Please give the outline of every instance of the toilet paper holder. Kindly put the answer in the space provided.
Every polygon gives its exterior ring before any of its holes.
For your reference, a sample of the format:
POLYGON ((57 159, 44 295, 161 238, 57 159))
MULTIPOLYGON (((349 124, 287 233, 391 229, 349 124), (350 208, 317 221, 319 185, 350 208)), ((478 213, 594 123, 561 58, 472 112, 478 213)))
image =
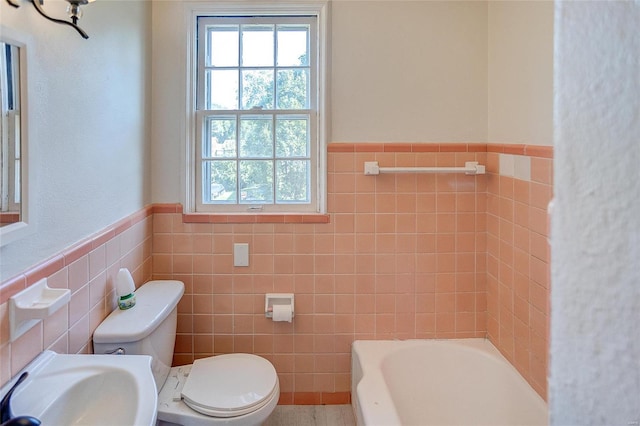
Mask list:
POLYGON ((269 318, 273 318, 273 305, 290 305, 291 307, 292 317, 295 316, 294 301, 294 293, 265 293, 265 317, 269 318))

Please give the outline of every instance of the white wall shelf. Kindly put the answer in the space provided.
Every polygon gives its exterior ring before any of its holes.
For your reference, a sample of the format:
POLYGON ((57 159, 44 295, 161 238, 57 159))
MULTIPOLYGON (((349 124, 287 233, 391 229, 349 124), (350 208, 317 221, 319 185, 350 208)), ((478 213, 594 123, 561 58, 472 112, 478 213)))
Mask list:
POLYGON ((9 298, 9 314, 10 342, 14 341, 40 321, 48 317, 70 301, 70 290, 53 288, 48 287, 46 277, 35 284, 9 298))

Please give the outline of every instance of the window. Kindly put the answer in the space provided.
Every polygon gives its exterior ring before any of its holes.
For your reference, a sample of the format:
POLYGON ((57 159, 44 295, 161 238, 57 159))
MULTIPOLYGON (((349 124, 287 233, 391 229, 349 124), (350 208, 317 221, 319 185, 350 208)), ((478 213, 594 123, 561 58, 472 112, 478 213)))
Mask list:
POLYGON ((197 15, 197 54, 194 147, 195 160, 193 168, 195 212, 260 212, 277 213, 300 212, 315 213, 323 210, 325 172, 322 135, 324 117, 320 107, 324 90, 320 56, 321 49, 318 27, 318 13, 252 13, 241 10, 233 13, 197 15))

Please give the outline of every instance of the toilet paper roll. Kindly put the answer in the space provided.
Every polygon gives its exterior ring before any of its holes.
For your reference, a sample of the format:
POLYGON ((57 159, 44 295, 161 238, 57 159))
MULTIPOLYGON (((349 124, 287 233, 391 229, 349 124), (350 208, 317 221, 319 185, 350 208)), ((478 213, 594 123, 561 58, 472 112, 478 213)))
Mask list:
POLYGON ((282 322, 284 321, 288 322, 292 322, 292 312, 291 305, 273 305, 273 321, 282 322))
POLYGON ((119 298, 131 294, 135 291, 135 284, 131 275, 131 274, 127 268, 121 268, 118 272, 116 278, 116 292, 119 298))

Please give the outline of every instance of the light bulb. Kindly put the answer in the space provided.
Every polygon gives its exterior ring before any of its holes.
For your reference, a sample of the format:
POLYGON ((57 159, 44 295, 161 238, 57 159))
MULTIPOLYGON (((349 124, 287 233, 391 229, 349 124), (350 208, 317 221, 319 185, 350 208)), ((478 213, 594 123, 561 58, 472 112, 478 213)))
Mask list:
POLYGON ((77 25, 77 21, 82 17, 82 11, 80 8, 79 3, 73 2, 69 4, 67 8, 67 12, 73 23, 77 25))

